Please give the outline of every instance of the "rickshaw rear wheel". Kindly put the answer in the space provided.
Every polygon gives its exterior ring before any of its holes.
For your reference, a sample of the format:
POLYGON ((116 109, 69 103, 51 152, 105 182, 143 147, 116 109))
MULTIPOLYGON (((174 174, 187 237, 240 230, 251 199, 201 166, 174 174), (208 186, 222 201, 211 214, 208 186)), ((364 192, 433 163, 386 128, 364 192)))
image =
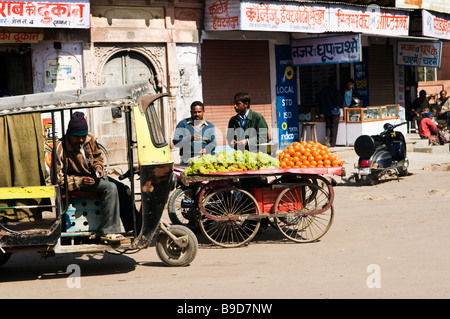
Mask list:
POLYGON ((0 251, 0 266, 4 265, 10 258, 12 254, 10 253, 1 253, 0 251))
POLYGON ((184 226, 178 225, 171 225, 168 229, 174 236, 178 238, 186 236, 187 240, 187 243, 185 247, 181 247, 172 240, 169 235, 161 231, 156 238, 156 250, 159 257, 163 262, 169 266, 185 266, 191 263, 195 258, 197 253, 198 247, 198 241, 195 235, 191 230, 184 226))

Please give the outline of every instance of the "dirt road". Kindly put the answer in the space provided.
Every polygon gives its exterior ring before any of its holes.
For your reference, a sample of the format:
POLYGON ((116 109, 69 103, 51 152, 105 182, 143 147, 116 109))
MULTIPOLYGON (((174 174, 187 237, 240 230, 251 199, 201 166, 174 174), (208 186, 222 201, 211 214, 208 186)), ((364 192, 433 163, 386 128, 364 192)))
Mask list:
POLYGON ((248 247, 226 249, 210 246, 199 236, 200 247, 197 257, 190 266, 181 268, 166 267, 159 260, 153 247, 137 254, 116 256, 108 254, 77 256, 58 256, 44 260, 36 253, 15 254, 0 270, 0 298, 173 298, 177 299, 204 298, 273 298, 277 299, 304 298, 450 298, 450 257, 448 253, 450 221, 449 215, 450 197, 450 172, 413 168, 413 174, 400 180, 390 180, 375 186, 362 186, 345 182, 339 178, 334 202, 335 218, 331 229, 318 243, 298 244, 285 241, 273 228, 257 236, 248 247), (70 277, 69 265, 76 265, 81 277, 75 278, 70 277))

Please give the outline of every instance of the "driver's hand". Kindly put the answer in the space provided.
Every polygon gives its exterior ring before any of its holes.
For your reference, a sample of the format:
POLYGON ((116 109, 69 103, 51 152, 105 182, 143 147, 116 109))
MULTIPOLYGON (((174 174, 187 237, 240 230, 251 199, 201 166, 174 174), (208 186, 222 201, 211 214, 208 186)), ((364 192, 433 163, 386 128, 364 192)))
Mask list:
POLYGON ((91 177, 87 176, 83 177, 82 181, 82 185, 87 186, 91 186, 95 184, 95 179, 91 177))

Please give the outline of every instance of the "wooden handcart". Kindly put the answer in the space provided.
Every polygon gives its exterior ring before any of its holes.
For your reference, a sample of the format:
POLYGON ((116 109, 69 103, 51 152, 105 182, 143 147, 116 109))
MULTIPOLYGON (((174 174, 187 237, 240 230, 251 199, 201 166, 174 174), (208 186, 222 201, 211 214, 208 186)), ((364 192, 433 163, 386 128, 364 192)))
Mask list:
POLYGON ((214 244, 224 247, 237 247, 246 244, 252 240, 259 230, 261 220, 265 218, 288 239, 300 243, 316 241, 328 231, 332 223, 334 214, 333 204, 334 192, 331 182, 322 175, 343 175, 343 167, 271 169, 265 170, 230 172, 187 176, 182 173, 179 178, 185 186, 191 186, 199 189, 192 205, 198 206, 196 217, 198 225, 204 236, 214 244))

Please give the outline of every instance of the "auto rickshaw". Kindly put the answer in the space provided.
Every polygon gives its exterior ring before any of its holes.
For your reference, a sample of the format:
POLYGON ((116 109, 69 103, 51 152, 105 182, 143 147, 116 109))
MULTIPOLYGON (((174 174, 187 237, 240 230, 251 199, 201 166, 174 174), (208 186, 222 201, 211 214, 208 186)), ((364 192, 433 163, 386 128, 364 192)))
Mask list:
MULTIPOLYGON (((4 174, 0 178, 0 209, 0 266, 7 262, 12 253, 36 251, 45 257, 68 253, 134 253, 149 247, 154 238, 158 256, 168 266, 184 266, 190 264, 195 258, 198 248, 197 236, 185 226, 167 224, 161 217, 170 191, 174 188, 176 181, 173 171, 173 163, 169 146, 165 139, 160 123, 156 106, 168 93, 152 94, 148 83, 109 87, 100 87, 0 98, 0 139, 3 133, 3 149, 0 161, 4 174), (50 184, 45 182, 45 174, 43 137, 38 134, 41 113, 50 113, 55 124, 55 114, 59 114, 61 128, 65 128, 64 113, 79 109, 99 108, 100 107, 111 107, 111 114, 123 114, 127 144, 128 171, 118 179, 128 178, 133 199, 132 208, 136 208, 138 215, 133 217, 134 231, 126 234, 126 240, 118 242, 109 242, 101 241, 98 236, 93 236, 101 218, 101 204, 99 198, 92 194, 74 194, 65 187, 59 187, 53 179, 50 184), (14 124, 17 116, 39 116, 39 120, 32 121, 28 120, 26 127, 36 125, 35 135, 24 143, 5 136, 10 136, 8 131, 25 129, 14 124), (34 145, 39 156, 38 165, 33 160, 33 154, 23 149, 23 144, 34 145), (34 218, 25 221, 11 220, 8 216, 25 212, 34 218), (33 170, 39 170, 39 182, 30 183, 26 177, 33 170), (25 185, 18 184, 22 180, 17 175, 24 176, 25 185), (136 187, 135 179, 140 181, 140 187, 136 187), (26 169, 18 172, 17 167, 26 169)), ((56 135, 53 131, 53 146, 56 141, 56 135)))

